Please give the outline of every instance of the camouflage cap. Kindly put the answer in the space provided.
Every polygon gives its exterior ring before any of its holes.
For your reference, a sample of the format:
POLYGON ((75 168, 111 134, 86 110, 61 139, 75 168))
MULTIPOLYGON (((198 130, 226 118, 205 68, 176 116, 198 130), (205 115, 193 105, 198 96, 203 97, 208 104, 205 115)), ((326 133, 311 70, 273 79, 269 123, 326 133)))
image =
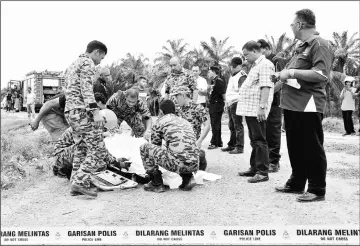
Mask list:
POLYGON ((169 94, 171 95, 169 96, 173 96, 179 94, 189 94, 190 92, 189 88, 185 86, 182 86, 175 88, 173 92, 169 94))

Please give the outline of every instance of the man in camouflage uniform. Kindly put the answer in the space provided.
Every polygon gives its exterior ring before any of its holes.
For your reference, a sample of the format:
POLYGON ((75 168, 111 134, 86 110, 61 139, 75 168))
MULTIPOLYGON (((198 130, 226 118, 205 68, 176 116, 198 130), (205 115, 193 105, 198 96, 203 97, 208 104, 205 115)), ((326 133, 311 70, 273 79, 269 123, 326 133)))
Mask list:
POLYGON ((163 100, 160 105, 160 111, 159 118, 152 128, 151 137, 151 143, 146 143, 140 146, 140 153, 146 173, 150 176, 151 181, 143 187, 146 191, 163 192, 165 191, 161 174, 158 168, 159 165, 169 171, 178 173, 182 177, 183 181, 179 188, 188 191, 192 189, 195 185, 195 181, 192 172, 198 171, 199 159, 199 150, 196 145, 196 137, 192 125, 186 120, 175 115, 175 104, 170 100, 163 100), (165 149, 162 145, 162 140, 164 140, 166 144, 165 149))
POLYGON ((184 69, 181 64, 180 59, 176 57, 174 57, 170 59, 170 64, 171 72, 167 77, 165 80, 164 84, 165 90, 165 94, 164 99, 170 99, 175 103, 176 113, 178 116, 179 108, 179 107, 175 101, 170 95, 174 92, 175 89, 181 86, 185 86, 189 88, 190 92, 190 98, 195 102, 197 101, 197 97, 198 93, 197 88, 197 83, 195 78, 191 71, 184 69))
POLYGON ((111 96, 107 103, 107 108, 113 111, 117 115, 119 127, 124 120, 130 126, 135 137, 145 137, 147 140, 150 136, 151 132, 151 115, 145 103, 139 98, 139 94, 138 90, 134 88, 130 88, 130 89, 124 92, 119 90, 118 92, 111 96))
POLYGON ((73 137, 75 144, 73 165, 80 168, 72 173, 71 182, 71 192, 78 192, 91 197, 97 197, 97 192, 90 190, 91 174, 98 171, 106 169, 106 162, 105 160, 107 153, 103 139, 102 130, 99 128, 104 124, 104 120, 101 116, 96 102, 94 97, 93 88, 93 84, 97 78, 96 76, 95 65, 98 65, 105 56, 107 52, 106 46, 102 43, 98 41, 91 41, 88 45, 85 53, 79 56, 77 60, 71 64, 67 71, 65 78, 67 86, 65 94, 67 100, 65 107, 65 116, 70 126, 73 130, 73 137), (86 145, 86 152, 83 151, 83 145, 86 145))
POLYGON ((181 113, 180 112, 181 117, 185 119, 190 122, 193 127, 196 138, 197 139, 196 144, 200 151, 200 157, 199 170, 205 170, 207 165, 205 154, 204 150, 200 149, 203 141, 206 137, 210 129, 210 117, 209 119, 206 109, 202 105, 194 103, 190 98, 190 91, 186 86, 181 86, 174 90, 174 92, 170 95, 174 96, 176 101, 180 107, 181 113), (201 132, 201 126, 204 122, 205 127, 201 132))

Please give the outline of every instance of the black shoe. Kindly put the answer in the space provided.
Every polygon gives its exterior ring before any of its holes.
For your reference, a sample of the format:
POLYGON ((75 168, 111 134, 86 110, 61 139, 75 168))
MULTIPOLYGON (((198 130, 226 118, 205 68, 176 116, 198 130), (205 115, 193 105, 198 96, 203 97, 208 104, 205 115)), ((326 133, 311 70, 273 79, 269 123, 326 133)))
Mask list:
POLYGON ((255 176, 249 179, 248 180, 249 183, 255 183, 267 181, 269 180, 269 177, 267 176, 262 175, 258 174, 255 175, 255 176))
POLYGON ((225 152, 231 151, 235 149, 236 148, 228 146, 225 148, 220 149, 225 152))
POLYGON ((239 172, 238 174, 239 176, 250 177, 254 177, 256 174, 256 172, 253 172, 249 170, 244 172, 239 172))
POLYGON ((80 193, 84 195, 86 195, 90 197, 95 198, 97 197, 97 192, 92 190, 91 189, 80 185, 75 183, 74 182, 71 186, 71 189, 70 194, 72 195, 76 193, 80 193))
POLYGON ((304 191, 304 189, 295 189, 287 185, 286 185, 282 187, 275 187, 275 190, 278 192, 287 193, 302 194, 304 191))
POLYGON ((272 173, 274 173, 279 171, 280 169, 280 168, 279 164, 270 164, 269 167, 269 171, 267 172, 272 173))
POLYGON ((218 146, 214 145, 209 145, 208 150, 209 148, 209 150, 218 148, 218 146))
POLYGON ((180 174, 180 176, 181 176, 183 180, 181 186, 180 184, 179 189, 186 191, 188 191, 192 190, 192 188, 196 186, 196 182, 192 173, 188 174, 180 174))
POLYGON ((325 200, 325 196, 323 196, 325 195, 321 196, 311 193, 307 192, 303 194, 299 196, 298 196, 296 200, 299 202, 308 202, 323 201, 325 200))
POLYGON ((155 185, 151 180, 150 182, 144 185, 144 190, 147 191, 152 191, 157 193, 161 193, 166 191, 164 186, 163 184, 155 185))
POLYGON ((245 152, 241 149, 237 148, 234 149, 230 151, 229 150, 229 154, 241 154, 245 152))

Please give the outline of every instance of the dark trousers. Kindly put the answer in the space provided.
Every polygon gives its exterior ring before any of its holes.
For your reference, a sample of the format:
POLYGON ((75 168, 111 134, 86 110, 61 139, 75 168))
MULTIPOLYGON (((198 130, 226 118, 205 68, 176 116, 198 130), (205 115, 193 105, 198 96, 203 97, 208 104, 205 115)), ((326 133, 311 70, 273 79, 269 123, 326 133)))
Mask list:
POLYGON ((345 110, 347 111, 342 111, 342 114, 344 123, 344 127, 347 134, 355 133, 352 117, 352 115, 353 111, 349 110, 345 110))
POLYGON ((270 110, 267 120, 266 131, 266 139, 268 144, 269 154, 269 162, 278 166, 279 164, 279 160, 281 156, 280 154, 281 138, 281 117, 282 119, 281 109, 279 106, 273 105, 270 110))
POLYGON ((323 114, 315 112, 299 112, 287 110, 284 110, 284 118, 285 122, 288 152, 292 170, 291 178, 287 181, 287 185, 295 189, 304 189, 307 179, 308 181, 308 192, 318 195, 325 195, 326 189, 326 178, 327 162, 325 152, 323 147, 324 137, 322 125, 323 114))
POLYGON ((246 115, 245 119, 248 127, 249 133, 250 143, 252 150, 250 160, 250 169, 251 171, 261 175, 267 176, 269 168, 269 161, 268 144, 266 140, 266 121, 259 122, 256 117, 247 117, 246 115))
POLYGON ((219 112, 215 112, 210 114, 210 118, 212 131, 211 145, 215 145, 216 146, 221 147, 223 144, 221 136, 221 119, 223 112, 223 111, 219 112))
POLYGON ((237 103, 233 103, 233 104, 229 106, 227 110, 228 110, 229 120, 228 125, 230 132, 230 139, 228 143, 228 146, 242 150, 244 149, 244 128, 242 122, 242 116, 236 115, 236 113, 237 103))

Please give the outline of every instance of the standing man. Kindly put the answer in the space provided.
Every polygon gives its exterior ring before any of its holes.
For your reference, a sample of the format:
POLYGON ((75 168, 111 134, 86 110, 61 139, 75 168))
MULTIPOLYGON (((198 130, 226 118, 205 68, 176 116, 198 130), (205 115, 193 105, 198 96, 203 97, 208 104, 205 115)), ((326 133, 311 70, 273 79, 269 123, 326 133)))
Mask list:
POLYGON ((176 110, 176 114, 178 114, 178 106, 170 96, 170 95, 174 90, 180 86, 187 86, 191 92, 191 98, 195 103, 197 100, 197 86, 196 81, 194 77, 191 72, 187 70, 182 67, 180 59, 178 57, 174 57, 170 59, 170 64, 171 71, 170 73, 165 80, 164 84, 165 90, 165 94, 164 99, 168 99, 172 100, 175 104, 176 110))
POLYGON ((271 82, 270 77, 274 72, 274 65, 261 53, 260 46, 254 41, 249 41, 243 46, 242 50, 245 57, 248 62, 253 64, 247 78, 239 90, 239 100, 236 114, 244 116, 248 127, 252 150, 250 161, 250 169, 245 172, 239 172, 239 176, 253 177, 248 180, 249 183, 254 183, 268 181, 269 160, 268 145, 266 138, 266 120, 268 116, 273 98, 273 92, 274 84, 271 82))
POLYGON ((95 172, 104 170, 106 167, 106 163, 105 159, 107 152, 103 138, 101 127, 104 123, 104 119, 101 116, 93 92, 93 86, 96 76, 95 66, 99 64, 107 53, 107 47, 102 43, 96 40, 89 43, 85 53, 80 55, 78 59, 69 66, 65 77, 67 88, 65 94, 66 99, 65 110, 65 116, 69 124, 73 130, 73 138, 76 145, 74 152, 73 166, 79 166, 79 169, 72 173, 71 182, 71 192, 77 192, 92 197, 97 197, 97 192, 90 190, 91 174, 95 172), (83 145, 86 145, 87 152, 83 152, 83 145))
POLYGON ((143 137, 147 140, 151 134, 151 125, 152 121, 150 112, 146 105, 139 97, 139 91, 135 88, 131 88, 124 92, 120 90, 118 92, 111 96, 107 103, 107 108, 113 111, 116 115, 118 119, 118 123, 119 127, 124 120, 130 126, 135 137, 143 137))
POLYGON ((209 106, 209 110, 212 132, 212 138, 208 149, 215 149, 223 146, 221 135, 221 119, 224 109, 225 104, 225 100, 226 86, 224 82, 220 77, 220 69, 216 66, 210 66, 208 73, 208 77, 211 81, 210 90, 209 103, 208 108, 209 106))
POLYGON ((200 72, 200 68, 197 64, 192 67, 192 71, 195 77, 197 85, 197 88, 198 94, 196 103, 202 105, 205 109, 206 107, 206 103, 207 89, 208 85, 206 79, 200 76, 201 70, 200 72))
POLYGON ((239 89, 245 80, 246 78, 246 73, 241 70, 242 60, 240 57, 234 57, 231 61, 231 69, 232 75, 229 80, 226 92, 226 100, 225 105, 229 118, 228 124, 230 132, 230 139, 226 148, 220 149, 227 152, 231 154, 240 154, 244 152, 244 128, 242 122, 242 116, 236 115, 236 111, 239 97, 239 89))
POLYGON ((100 75, 99 77, 94 84, 93 88, 95 94, 95 91, 105 96, 105 102, 109 99, 110 95, 109 96, 107 87, 111 82, 112 80, 110 72, 110 69, 106 67, 102 68, 99 70, 100 75))
POLYGON ((196 142, 197 147, 200 149, 200 157, 199 170, 205 171, 207 164, 205 156, 205 151, 201 149, 202 143, 206 137, 210 129, 210 120, 207 114, 206 109, 202 106, 193 102, 190 98, 190 91, 186 86, 181 86, 170 95, 175 96, 176 103, 180 106, 181 112, 181 117, 185 119, 190 122, 193 127, 197 141, 196 142), (201 131, 201 125, 203 124, 205 125, 203 131, 201 131))
POLYGON ((10 112, 11 110, 12 100, 12 96, 10 92, 10 90, 8 90, 6 96, 6 112, 10 112))
POLYGON ((140 146, 140 153, 146 173, 150 176, 151 181, 143 186, 146 191, 160 192, 164 192, 165 190, 162 177, 162 173, 158 168, 159 165, 169 171, 178 173, 182 177, 183 181, 179 188, 186 191, 190 191, 196 184, 192 173, 198 170, 199 160, 199 151, 196 145, 196 139, 193 128, 188 121, 175 115, 175 104, 170 100, 163 100, 160 105, 160 111, 159 118, 153 126, 151 134, 151 143, 146 143, 140 146), (165 140, 166 148, 162 147, 162 140, 165 140))
POLYGON ((27 94, 25 96, 26 104, 28 115, 28 117, 31 123, 31 119, 30 117, 31 115, 34 120, 35 116, 35 100, 36 96, 34 92, 33 94, 31 87, 28 87, 27 92, 27 94))
POLYGON ((287 65, 285 69, 280 72, 279 77, 283 83, 282 90, 281 106, 284 110, 284 115, 288 150, 292 171, 291 176, 284 187, 276 187, 277 192, 292 193, 302 193, 305 187, 306 181, 308 181, 308 188, 306 193, 297 197, 297 201, 302 202, 310 202, 324 200, 326 191, 326 179, 327 161, 323 145, 324 137, 322 125, 323 115, 325 111, 326 97, 325 87, 329 80, 330 71, 334 56, 330 43, 319 36, 316 30, 316 22, 314 13, 309 9, 303 9, 296 12, 294 20, 290 26, 294 34, 295 38, 302 41, 296 49, 295 54, 287 65))
MULTIPOLYGON (((270 111, 267 119, 266 132, 266 139, 268 144, 269 154, 269 172, 277 172, 280 168, 279 162, 281 155, 280 156, 281 140, 281 116, 282 114, 280 106, 280 91, 274 91, 273 98, 270 111)), ((262 54, 275 65, 275 72, 279 72, 283 69, 285 65, 283 60, 279 59, 272 60, 276 55, 272 53, 269 43, 262 39, 260 39, 256 42, 259 44, 262 54)))

